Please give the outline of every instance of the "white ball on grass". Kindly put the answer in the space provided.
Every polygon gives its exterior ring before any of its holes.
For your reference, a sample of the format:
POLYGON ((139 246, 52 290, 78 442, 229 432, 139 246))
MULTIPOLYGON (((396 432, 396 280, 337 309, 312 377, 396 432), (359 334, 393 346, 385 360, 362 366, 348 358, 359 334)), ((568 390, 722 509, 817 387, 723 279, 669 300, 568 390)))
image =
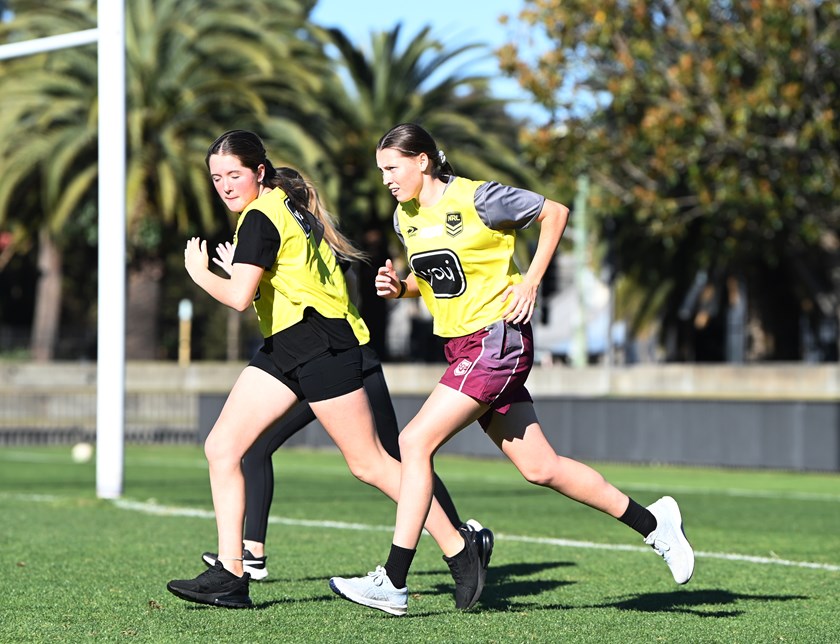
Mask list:
POLYGON ((94 449, 90 443, 84 442, 76 443, 72 448, 71 453, 72 460, 77 463, 86 463, 90 461, 93 455, 94 449))

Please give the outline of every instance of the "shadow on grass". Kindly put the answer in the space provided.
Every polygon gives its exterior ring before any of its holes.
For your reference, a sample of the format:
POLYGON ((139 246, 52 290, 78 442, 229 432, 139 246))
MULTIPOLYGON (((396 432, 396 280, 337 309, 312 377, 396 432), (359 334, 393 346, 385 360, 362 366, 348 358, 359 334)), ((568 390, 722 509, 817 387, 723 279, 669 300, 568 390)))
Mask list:
MULTIPOLYGON (((485 586, 477 607, 482 610, 497 611, 507 611, 521 607, 520 603, 510 600, 514 598, 532 597, 576 583, 569 581, 532 579, 546 570, 577 565, 569 562, 531 562, 529 563, 515 563, 497 566, 491 564, 488 570, 485 586)), ((450 594, 454 591, 451 583, 434 585, 434 592, 450 594)))
MULTIPOLYGON (((490 567, 482 596, 474 611, 497 611, 504 612, 532 608, 531 604, 513 601, 512 598, 533 597, 577 582, 550 580, 535 580, 531 577, 547 570, 577 565, 569 562, 540 562, 538 563, 517 563, 490 567)), ((445 568, 441 570, 418 570, 409 572, 409 578, 445 574, 448 581, 433 584, 418 591, 422 594, 438 594, 453 596, 454 586, 445 568)), ((334 594, 327 593, 304 599, 284 600, 275 600, 264 602, 255 602, 255 608, 264 609, 276 604, 327 601, 338 599, 334 594)), ((273 577, 255 583, 254 587, 286 581, 304 582, 321 581, 328 584, 328 578, 323 576, 290 579, 286 580, 273 577)), ((440 613, 440 611, 421 611, 410 610, 408 617, 422 617, 440 613)), ((359 576, 357 572, 345 574, 338 573, 337 576, 359 576)), ((553 608, 568 608, 562 605, 553 608)), ((545 608, 543 605, 533 607, 545 608)))
MULTIPOLYGON (((491 562, 487 575, 485 589, 491 586, 509 582, 512 577, 526 577, 537 574, 550 569, 573 566, 577 564, 562 562, 516 563, 497 566, 491 562)), ((440 569, 412 569, 409 573, 409 586, 417 585, 410 582, 412 578, 427 576, 445 575, 449 583, 438 584, 432 587, 437 592, 451 592, 452 584, 448 569, 442 561, 440 569)), ((321 580, 328 582, 329 576, 316 576, 298 577, 283 579, 272 577, 254 583, 267 584, 277 581, 316 581, 321 580)), ((358 569, 352 571, 338 572, 330 576, 350 577, 361 576, 358 569)))
POLYGON ((724 609, 720 607, 731 607, 740 601, 784 602, 794 600, 810 599, 809 597, 798 595, 753 595, 736 593, 721 589, 708 589, 693 591, 677 591, 666 593, 647 593, 624 599, 585 607, 586 608, 613 608, 629 611, 691 614, 701 617, 737 617, 745 613, 743 609, 724 609))

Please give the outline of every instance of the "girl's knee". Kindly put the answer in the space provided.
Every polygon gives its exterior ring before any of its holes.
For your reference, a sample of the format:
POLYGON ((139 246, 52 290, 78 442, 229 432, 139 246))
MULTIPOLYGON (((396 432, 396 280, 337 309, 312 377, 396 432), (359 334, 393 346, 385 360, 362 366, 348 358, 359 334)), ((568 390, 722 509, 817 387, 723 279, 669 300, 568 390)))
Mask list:
POLYGON ((552 479, 549 473, 542 471, 528 471, 523 473, 523 475, 528 482, 535 485, 543 487, 551 487, 552 479))
POLYGON ((382 472, 382 468, 379 463, 372 460, 359 460, 347 463, 351 473, 355 477, 362 482, 373 486, 378 487, 377 483, 382 472))
POLYGON ((544 487, 552 487, 557 477, 559 464, 555 459, 540 459, 540 461, 517 466, 522 475, 529 483, 544 487))
POLYGON ((432 455, 436 446, 431 445, 422 432, 408 427, 399 434, 399 444, 401 460, 405 461, 408 458, 426 458, 432 455))
POLYGON ((238 455, 235 450, 231 449, 231 445, 229 443, 215 439, 212 431, 205 441, 204 446, 204 454, 209 464, 216 467, 227 466, 240 466, 242 455, 238 455))

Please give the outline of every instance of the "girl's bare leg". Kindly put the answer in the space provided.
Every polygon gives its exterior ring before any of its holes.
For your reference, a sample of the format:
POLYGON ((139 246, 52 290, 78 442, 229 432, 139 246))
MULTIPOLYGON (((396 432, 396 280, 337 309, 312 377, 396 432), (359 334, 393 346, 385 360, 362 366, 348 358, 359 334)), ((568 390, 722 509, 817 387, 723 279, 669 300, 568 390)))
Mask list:
MULTIPOLYGON (((457 432, 480 416, 487 408, 473 399, 444 385, 437 385, 418 413, 400 434, 400 450, 402 465, 402 473, 393 544, 410 550, 416 548, 426 516, 436 504, 433 500, 433 458, 438 449, 457 432)), ((455 531, 458 537, 455 543, 457 552, 463 548, 463 538, 455 531)))
POLYGON ((429 470, 428 480, 414 480, 401 474, 401 463, 389 455, 382 446, 377 435, 367 397, 363 388, 348 394, 327 400, 310 403, 313 411, 343 455, 352 473, 362 481, 379 489, 396 502, 402 490, 401 481, 410 481, 406 489, 422 487, 425 493, 428 488, 428 499, 423 502, 422 516, 418 516, 419 524, 414 545, 404 547, 414 548, 424 525, 446 556, 452 556, 464 548, 464 541, 458 530, 454 528, 444 512, 431 493, 431 466, 429 470), (353 419, 353 424, 348 423, 348 419, 353 419))
POLYGON ((218 533, 218 557, 224 567, 240 577, 243 573, 242 558, 243 541, 242 537, 245 508, 245 483, 241 468, 241 461, 245 453, 264 430, 298 401, 295 394, 275 378, 262 370, 250 366, 245 368, 235 383, 221 412, 205 443, 205 454, 208 460, 211 489, 218 533))
POLYGON ((487 433, 495 443, 529 482, 555 490, 570 498, 606 513, 615 518, 620 518, 628 506, 629 498, 606 480, 599 472, 580 462, 556 454, 543 433, 531 403, 519 403, 512 406, 507 415, 494 414, 487 433))

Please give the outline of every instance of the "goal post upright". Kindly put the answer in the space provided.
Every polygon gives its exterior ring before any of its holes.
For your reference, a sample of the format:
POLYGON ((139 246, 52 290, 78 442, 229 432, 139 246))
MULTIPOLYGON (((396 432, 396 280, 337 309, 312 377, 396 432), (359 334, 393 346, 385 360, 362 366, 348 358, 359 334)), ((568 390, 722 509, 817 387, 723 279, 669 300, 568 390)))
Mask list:
POLYGON ((98 0, 97 5, 98 43, 98 280, 97 357, 96 484, 97 497, 116 498, 122 496, 124 473, 125 393, 126 223, 126 109, 125 0, 98 0))
POLYGON ((126 105, 125 0, 98 0, 97 5, 97 28, 59 35, 0 45, 0 60, 7 59, 95 43, 98 49, 98 265, 96 441, 96 491, 99 498, 117 498, 122 495, 124 474, 125 394, 126 187, 126 105))

